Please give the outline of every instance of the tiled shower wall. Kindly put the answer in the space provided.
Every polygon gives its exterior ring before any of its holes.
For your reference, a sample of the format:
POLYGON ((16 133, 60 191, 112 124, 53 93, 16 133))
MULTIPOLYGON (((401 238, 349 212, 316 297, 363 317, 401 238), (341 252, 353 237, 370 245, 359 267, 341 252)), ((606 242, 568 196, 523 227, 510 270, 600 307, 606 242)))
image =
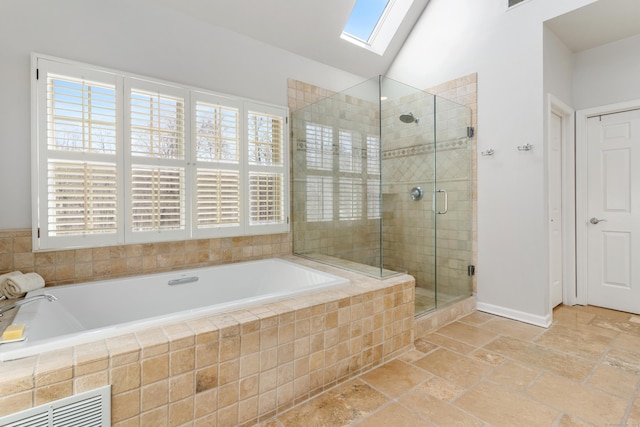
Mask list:
POLYGON ((67 284, 107 279, 142 274, 147 274, 187 268, 192 268, 281 256, 291 254, 291 233, 282 234, 194 240, 117 246, 32 253, 32 230, 0 230, 0 274, 10 271, 36 272, 44 278, 47 286, 67 284))
MULTIPOLYGON (((362 135, 378 135, 377 120, 379 116, 377 105, 358 98, 341 94, 337 95, 312 85, 289 79, 289 105, 292 115, 303 108, 311 106, 304 113, 303 120, 292 120, 291 146, 292 150, 293 203, 292 216, 295 239, 292 249, 298 254, 320 254, 368 265, 379 265, 380 249, 380 218, 368 218, 367 212, 363 210, 361 218, 352 220, 338 220, 339 212, 335 207, 339 203, 334 192, 332 219, 320 221, 307 221, 307 176, 321 176, 332 177, 335 186, 340 178, 350 178, 352 174, 339 171, 334 163, 340 161, 346 153, 340 153, 340 147, 335 143, 332 151, 329 155, 331 164, 329 170, 308 169, 307 161, 308 155, 321 156, 322 152, 310 152, 315 148, 307 143, 305 126, 307 122, 335 130, 344 129, 357 132, 362 135)), ((357 153, 360 161, 367 162, 363 153, 357 153)), ((361 177, 366 186, 366 177, 361 177)))
MULTIPOLYGON (((435 246, 423 242, 433 242, 432 188, 433 184, 433 151, 428 148, 434 137, 433 116, 433 103, 427 94, 418 93, 411 99, 406 99, 394 106, 384 107, 382 116, 383 136, 383 241, 384 267, 393 270, 406 270, 416 277, 419 286, 433 287, 434 261, 435 246), (409 191, 416 184, 426 189, 423 203, 417 204, 409 199, 409 191), (402 124, 397 117, 408 110, 422 120, 419 127, 414 124, 402 124)), ((459 109, 447 108, 448 101, 438 101, 438 177, 443 186, 448 189, 451 214, 438 217, 438 275, 443 289, 452 294, 468 293, 467 267, 469 263, 469 251, 472 251, 473 264, 477 264, 476 175, 476 135, 468 141, 463 141, 457 137, 466 130, 460 128, 459 109), (473 220, 471 225, 468 219, 471 211, 473 220)), ((379 252, 369 253, 371 248, 379 247, 378 221, 348 222, 349 232, 334 223, 305 223, 305 198, 304 183, 293 181, 296 211, 292 211, 296 241, 293 248, 297 252, 318 252, 340 256, 347 252, 360 252, 361 262, 367 263, 364 254, 378 258, 379 252)), ((471 110, 471 124, 477 133, 477 78, 475 73, 427 89, 428 92, 467 107, 471 110)), ((333 94, 316 86, 289 79, 289 105, 292 112, 333 94)), ((292 146, 295 163, 297 138, 301 131, 293 129, 292 146)), ((371 105, 371 114, 375 114, 377 106, 371 105)), ((475 276, 472 288, 476 292, 475 276)), ((296 168, 305 167, 296 162, 296 168)))

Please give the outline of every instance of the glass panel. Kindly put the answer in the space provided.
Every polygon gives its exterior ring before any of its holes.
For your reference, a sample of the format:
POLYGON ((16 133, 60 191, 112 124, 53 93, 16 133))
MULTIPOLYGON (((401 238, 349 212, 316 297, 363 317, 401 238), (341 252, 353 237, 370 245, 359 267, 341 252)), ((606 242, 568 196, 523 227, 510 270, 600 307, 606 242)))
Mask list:
POLYGON ((472 259, 472 197, 471 156, 472 141, 467 136, 467 129, 471 124, 470 109, 445 99, 436 97, 436 119, 437 123, 436 136, 436 185, 437 189, 435 211, 447 213, 436 214, 436 265, 437 305, 439 306, 454 302, 471 294, 471 278, 468 274, 468 268, 472 259))
POLYGON ((467 274, 472 249, 471 144, 466 135, 471 115, 469 109, 385 77, 379 77, 364 82, 292 113, 293 151, 293 227, 294 253, 341 267, 382 278, 405 271, 416 277, 416 315, 471 294, 471 282, 467 274), (445 207, 445 194, 448 202, 448 212, 445 207))
POLYGON ((380 148, 379 78, 374 78, 293 113, 292 127, 294 144, 293 157, 294 210, 292 215, 295 253, 378 277, 396 273, 391 271, 382 270, 381 233, 380 148))
POLYGON ((384 267, 398 271, 405 270, 416 279, 416 291, 415 295, 416 313, 432 310, 436 305, 436 297, 433 196, 435 185, 435 119, 434 96, 389 79, 384 78, 383 83, 383 97, 387 98, 382 103, 382 139, 383 225, 384 267))

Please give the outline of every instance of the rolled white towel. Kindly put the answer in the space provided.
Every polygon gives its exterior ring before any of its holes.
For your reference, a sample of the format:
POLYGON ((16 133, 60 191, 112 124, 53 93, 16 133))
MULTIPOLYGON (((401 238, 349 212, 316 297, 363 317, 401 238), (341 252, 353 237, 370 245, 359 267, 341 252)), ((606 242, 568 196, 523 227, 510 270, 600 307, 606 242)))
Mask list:
POLYGON ((18 275, 22 275, 23 273, 19 271, 14 271, 0 275, 0 283, 2 283, 8 278, 12 276, 18 275))
POLYGON ((23 274, 12 275, 5 279, 0 285, 0 292, 9 298, 18 298, 23 296, 30 291, 42 288, 45 286, 45 281, 38 273, 27 273, 23 274))

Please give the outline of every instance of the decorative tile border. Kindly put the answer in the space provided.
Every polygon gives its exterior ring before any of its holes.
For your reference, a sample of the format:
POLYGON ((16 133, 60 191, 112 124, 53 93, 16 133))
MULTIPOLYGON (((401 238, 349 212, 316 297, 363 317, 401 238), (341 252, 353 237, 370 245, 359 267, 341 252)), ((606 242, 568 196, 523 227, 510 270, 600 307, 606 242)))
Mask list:
POLYGON ((462 138, 453 140, 437 142, 435 145, 432 143, 412 146, 388 150, 382 152, 382 158, 383 160, 413 156, 432 153, 436 150, 441 151, 461 149, 464 149, 468 147, 468 143, 466 138, 462 138))

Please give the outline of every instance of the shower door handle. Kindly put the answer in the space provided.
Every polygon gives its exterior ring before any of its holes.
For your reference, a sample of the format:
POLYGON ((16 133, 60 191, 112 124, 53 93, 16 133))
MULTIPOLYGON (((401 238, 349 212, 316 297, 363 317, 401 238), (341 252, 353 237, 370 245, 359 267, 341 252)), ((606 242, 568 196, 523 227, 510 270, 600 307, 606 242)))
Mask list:
POLYGON ((434 197, 434 210, 436 214, 438 214, 442 215, 447 213, 448 211, 448 194, 446 190, 442 189, 438 189, 434 191, 437 193, 444 193, 444 210, 442 211, 437 211, 436 208, 436 197, 434 197))

